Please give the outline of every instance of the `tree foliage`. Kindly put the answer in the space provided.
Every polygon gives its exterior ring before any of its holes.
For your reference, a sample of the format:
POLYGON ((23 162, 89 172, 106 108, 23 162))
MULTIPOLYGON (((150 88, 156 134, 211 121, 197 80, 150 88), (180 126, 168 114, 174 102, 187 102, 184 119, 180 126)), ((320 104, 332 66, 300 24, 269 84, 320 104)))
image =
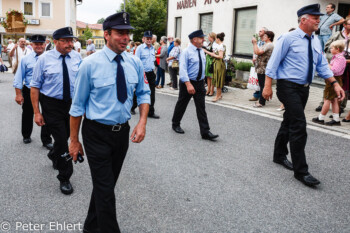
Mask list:
POLYGON ((105 20, 105 18, 100 18, 97 22, 97 24, 103 24, 103 23, 105 20))
POLYGON ((86 26, 86 29, 85 27, 83 38, 85 41, 92 38, 93 35, 92 32, 88 26, 86 26))
MULTIPOLYGON (((167 0, 127 0, 126 3, 125 9, 130 15, 130 21, 131 25, 136 29, 132 31, 134 41, 141 41, 144 31, 151 30, 153 34, 157 34, 158 38, 166 34, 166 28, 167 6, 167 0)), ((118 12, 123 11, 124 8, 124 4, 122 4, 118 12)))

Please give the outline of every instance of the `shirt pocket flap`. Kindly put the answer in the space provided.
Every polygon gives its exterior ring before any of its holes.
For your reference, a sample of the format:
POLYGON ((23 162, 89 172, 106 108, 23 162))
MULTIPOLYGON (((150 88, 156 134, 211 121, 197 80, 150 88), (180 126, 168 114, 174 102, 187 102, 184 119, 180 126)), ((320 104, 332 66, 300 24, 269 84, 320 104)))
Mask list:
POLYGON ((100 79, 102 78, 93 79, 93 84, 95 88, 99 88, 108 86, 113 85, 116 83, 116 78, 114 77, 109 77, 111 78, 106 78, 100 79))
POLYGON ((307 48, 301 47, 292 47, 293 52, 298 53, 305 52, 303 51, 307 50, 307 48))
POLYGON ((134 75, 128 75, 127 78, 127 82, 130 84, 137 84, 139 80, 138 81, 138 76, 134 75))

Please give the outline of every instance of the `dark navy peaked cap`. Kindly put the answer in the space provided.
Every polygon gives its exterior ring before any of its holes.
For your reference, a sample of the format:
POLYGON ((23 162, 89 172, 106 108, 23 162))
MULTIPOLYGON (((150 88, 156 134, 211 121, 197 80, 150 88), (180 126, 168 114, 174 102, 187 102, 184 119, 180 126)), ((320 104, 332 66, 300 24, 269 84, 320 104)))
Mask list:
POLYGON ((44 43, 46 41, 46 37, 41 35, 34 35, 30 37, 30 41, 36 43, 44 43))
POLYGON ((130 30, 134 29, 130 24, 129 14, 126 12, 120 12, 115 14, 114 14, 107 17, 104 22, 103 25, 103 30, 112 29, 116 29, 123 30, 127 29, 130 30))
POLYGON ((297 13, 298 17, 299 17, 306 14, 315 15, 324 15, 324 14, 320 12, 320 4, 310 4, 312 5, 308 5, 304 7, 303 7, 297 11, 297 13))
POLYGON ((58 29, 53 33, 53 39, 57 40, 61 38, 76 38, 73 33, 73 31, 71 27, 66 27, 58 29))
POLYGON ((192 39, 196 37, 205 37, 206 35, 205 36, 202 30, 202 29, 198 30, 197 30, 188 35, 189 39, 192 39))
POLYGON ((152 37, 153 36, 151 31, 145 31, 144 33, 144 37, 152 37))

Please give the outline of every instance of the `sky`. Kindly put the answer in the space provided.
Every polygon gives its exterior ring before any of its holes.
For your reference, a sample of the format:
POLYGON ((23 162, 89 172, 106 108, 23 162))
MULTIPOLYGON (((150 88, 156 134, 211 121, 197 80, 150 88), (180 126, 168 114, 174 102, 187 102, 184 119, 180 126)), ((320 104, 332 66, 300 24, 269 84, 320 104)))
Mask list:
POLYGON ((97 20, 101 18, 105 18, 110 15, 116 13, 116 10, 118 10, 120 6, 120 4, 124 2, 123 0, 83 0, 82 4, 77 6, 77 20, 87 23, 93 24, 97 23, 97 20))

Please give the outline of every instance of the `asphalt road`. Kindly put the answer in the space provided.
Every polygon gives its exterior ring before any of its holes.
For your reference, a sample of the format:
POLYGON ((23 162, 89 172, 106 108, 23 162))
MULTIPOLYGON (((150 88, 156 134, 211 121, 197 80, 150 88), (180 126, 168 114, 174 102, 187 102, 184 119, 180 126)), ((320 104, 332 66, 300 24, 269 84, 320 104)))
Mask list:
MULTIPOLYGON (((309 136, 306 152, 311 173, 323 183, 317 188, 308 188, 293 178, 293 173, 272 162, 273 144, 280 122, 275 120, 207 103, 207 112, 212 131, 220 135, 217 143, 201 140, 193 102, 189 104, 182 123, 185 134, 180 136, 171 130, 171 119, 176 100, 171 96, 156 94, 156 113, 162 117, 158 120, 148 119, 146 140, 140 144, 131 144, 116 188, 117 210, 118 220, 122 232, 134 233, 143 232, 196 232, 200 233, 209 232, 350 232, 350 161, 349 156, 350 146, 348 140, 308 129, 309 136)), ((13 77, 9 74, 0 74, 0 233, 9 228, 9 232, 77 232, 81 229, 87 212, 92 186, 87 162, 75 165, 71 182, 76 192, 67 197, 60 192, 57 171, 53 170, 50 162, 46 156, 47 150, 42 147, 39 135, 39 127, 34 127, 31 144, 23 145, 20 131, 21 109, 14 101, 13 77)), ((130 121, 132 128, 137 123, 138 114, 130 121)))

